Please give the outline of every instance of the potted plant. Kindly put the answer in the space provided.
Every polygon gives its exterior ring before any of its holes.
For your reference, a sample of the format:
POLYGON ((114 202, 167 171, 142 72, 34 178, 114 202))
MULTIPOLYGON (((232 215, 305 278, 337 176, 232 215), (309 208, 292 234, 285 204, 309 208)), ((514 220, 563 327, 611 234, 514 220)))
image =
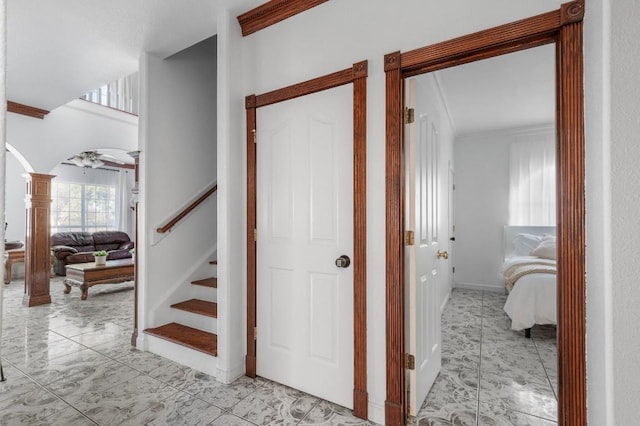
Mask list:
POLYGON ((104 265, 106 264, 107 252, 104 250, 100 250, 93 253, 96 266, 100 265, 104 265))

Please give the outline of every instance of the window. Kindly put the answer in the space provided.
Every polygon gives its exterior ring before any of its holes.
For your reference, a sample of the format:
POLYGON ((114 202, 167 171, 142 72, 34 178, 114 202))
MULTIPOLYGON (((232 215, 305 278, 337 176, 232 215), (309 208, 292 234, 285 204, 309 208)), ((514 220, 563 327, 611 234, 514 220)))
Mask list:
POLYGON ((556 189, 555 166, 555 142, 552 137, 544 139, 529 141, 522 141, 512 142, 510 148, 510 168, 509 225, 540 226, 556 226, 556 189))
POLYGON ((88 184, 68 182, 54 182, 52 186, 53 201, 51 211, 51 232, 76 231, 92 232, 106 230, 117 230, 116 205, 116 187, 109 185, 88 184))

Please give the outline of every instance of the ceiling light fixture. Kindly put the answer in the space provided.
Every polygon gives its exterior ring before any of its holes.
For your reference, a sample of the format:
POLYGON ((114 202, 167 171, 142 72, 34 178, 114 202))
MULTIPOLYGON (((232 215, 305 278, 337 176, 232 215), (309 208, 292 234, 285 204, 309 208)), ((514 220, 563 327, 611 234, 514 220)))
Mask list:
POLYGON ((86 151, 75 155, 69 159, 72 163, 80 167, 87 167, 96 168, 104 165, 104 162, 99 159, 100 155, 95 151, 86 151))

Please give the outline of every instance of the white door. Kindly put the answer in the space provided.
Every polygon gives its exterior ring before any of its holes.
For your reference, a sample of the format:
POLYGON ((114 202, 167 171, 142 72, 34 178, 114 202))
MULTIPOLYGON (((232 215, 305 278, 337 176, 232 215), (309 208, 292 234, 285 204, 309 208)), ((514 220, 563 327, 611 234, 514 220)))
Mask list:
POLYGON ((450 270, 449 277, 449 293, 451 288, 453 288, 454 280, 454 271, 455 273, 453 255, 454 257, 455 235, 454 208, 455 178, 455 173, 449 160, 448 171, 448 184, 447 188, 448 192, 448 234, 449 240, 448 247, 448 262, 450 270))
POLYGON ((352 86, 347 85, 258 109, 257 117, 257 374, 264 377, 347 407, 353 408, 353 267, 338 268, 335 260, 342 255, 353 256, 353 137, 352 86))
POLYGON ((408 313, 409 343, 408 351, 415 356, 415 370, 409 370, 409 415, 416 415, 425 399, 441 367, 441 337, 438 289, 439 272, 438 253, 441 248, 439 230, 440 213, 439 208, 439 150, 438 135, 435 118, 424 110, 416 109, 416 80, 410 79, 407 86, 409 106, 414 108, 415 120, 413 124, 408 124, 406 130, 406 215, 406 230, 414 230, 414 244, 406 247, 405 259, 409 307, 408 313))

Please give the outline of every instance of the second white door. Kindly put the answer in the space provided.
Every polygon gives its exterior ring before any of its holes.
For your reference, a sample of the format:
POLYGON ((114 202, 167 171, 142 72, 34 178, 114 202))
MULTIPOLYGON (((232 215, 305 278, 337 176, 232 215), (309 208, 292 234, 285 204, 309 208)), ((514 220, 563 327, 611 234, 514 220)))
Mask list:
POLYGON ((415 356, 415 368, 409 371, 409 414, 415 416, 419 410, 436 378, 441 366, 441 327, 438 291, 442 277, 438 254, 444 256, 439 234, 440 222, 439 188, 440 184, 439 136, 433 111, 421 106, 425 103, 416 103, 417 89, 416 79, 409 79, 407 86, 407 99, 410 107, 415 108, 415 122, 406 126, 406 214, 405 223, 406 229, 414 231, 414 244, 407 247, 405 254, 405 260, 407 287, 408 315, 406 319, 408 327, 408 351, 415 356))
POLYGON ((352 86, 348 85, 260 108, 257 114, 257 375, 264 377, 350 408, 353 403, 353 267, 336 267, 336 259, 343 255, 353 258, 353 137, 352 86))

